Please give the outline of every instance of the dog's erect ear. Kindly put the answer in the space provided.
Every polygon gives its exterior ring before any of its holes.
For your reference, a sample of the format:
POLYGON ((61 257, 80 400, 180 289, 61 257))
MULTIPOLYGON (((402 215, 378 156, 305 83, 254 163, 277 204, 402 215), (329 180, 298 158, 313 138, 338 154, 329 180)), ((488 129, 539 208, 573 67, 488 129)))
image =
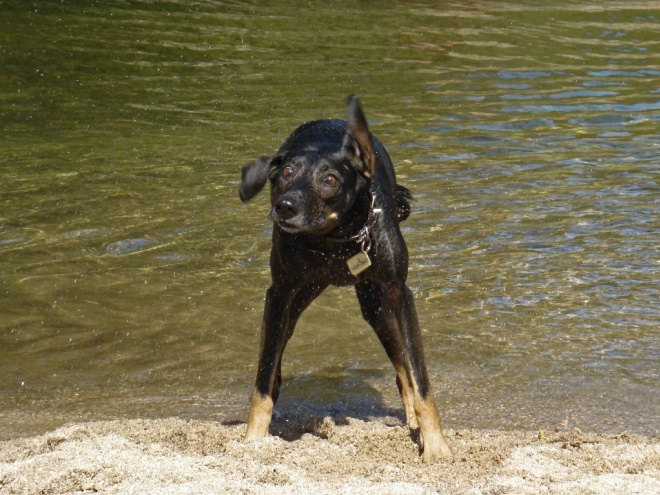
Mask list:
POLYGON ((242 169, 242 177, 239 189, 239 194, 240 198, 243 202, 247 202, 257 194, 264 186, 269 176, 271 157, 263 156, 255 160, 249 162, 244 165, 242 169))
POLYGON ((344 147, 351 157, 352 161, 358 172, 368 179, 373 177, 376 163, 372 137, 358 99, 356 95, 352 95, 348 98, 347 107, 347 118, 348 128, 347 133, 344 139, 344 147))

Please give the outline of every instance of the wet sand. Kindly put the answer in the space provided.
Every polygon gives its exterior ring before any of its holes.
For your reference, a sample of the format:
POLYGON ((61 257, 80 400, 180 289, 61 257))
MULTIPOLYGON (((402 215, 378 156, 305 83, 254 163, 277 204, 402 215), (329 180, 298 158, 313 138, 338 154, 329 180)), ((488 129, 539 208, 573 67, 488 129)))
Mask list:
POLYGON ((177 419, 147 420, 123 420, 69 425, 43 435, 0 442, 0 494, 48 494, 83 493, 121 494, 375 494, 572 494, 660 494, 660 439, 634 435, 589 435, 576 430, 568 432, 511 432, 480 430, 446 430, 456 461, 428 466, 421 463, 415 436, 395 418, 384 418, 368 422, 351 419, 318 419, 282 420, 271 429, 278 434, 262 441, 245 444, 241 440, 246 428, 244 423, 225 424, 177 419))

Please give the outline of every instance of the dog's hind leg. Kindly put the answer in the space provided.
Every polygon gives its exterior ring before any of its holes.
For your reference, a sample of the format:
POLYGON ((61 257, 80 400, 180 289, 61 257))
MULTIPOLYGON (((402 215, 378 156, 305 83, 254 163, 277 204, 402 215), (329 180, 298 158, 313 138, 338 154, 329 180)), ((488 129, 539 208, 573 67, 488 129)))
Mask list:
POLYGON ((266 301, 262 329, 259 362, 256 383, 251 402, 246 435, 245 440, 263 438, 267 436, 274 406, 278 398, 281 381, 281 362, 283 353, 287 343, 292 335, 297 321, 301 314, 321 292, 325 289, 328 285, 315 285, 302 288, 297 291, 283 289, 276 286, 269 288, 266 294, 266 301))

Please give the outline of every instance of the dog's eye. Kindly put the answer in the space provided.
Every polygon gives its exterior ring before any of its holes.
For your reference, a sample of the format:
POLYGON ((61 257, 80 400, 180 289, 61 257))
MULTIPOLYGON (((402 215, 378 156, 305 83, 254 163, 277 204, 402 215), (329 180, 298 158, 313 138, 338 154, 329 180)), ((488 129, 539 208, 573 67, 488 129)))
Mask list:
POLYGON ((287 166, 285 167, 284 167, 281 174, 283 178, 288 178, 292 176, 293 176, 293 169, 291 166, 287 166))
POLYGON ((338 181, 337 177, 331 174, 329 174, 324 177, 324 182, 326 185, 333 186, 337 185, 338 181))

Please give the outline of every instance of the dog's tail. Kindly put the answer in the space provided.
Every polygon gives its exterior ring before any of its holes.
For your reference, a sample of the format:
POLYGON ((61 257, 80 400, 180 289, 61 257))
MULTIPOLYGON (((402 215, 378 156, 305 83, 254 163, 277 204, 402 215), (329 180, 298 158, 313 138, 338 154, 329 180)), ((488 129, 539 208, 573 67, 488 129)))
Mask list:
POLYGON ((412 194, 410 190, 403 186, 397 184, 395 191, 395 208, 397 220, 401 222, 408 218, 410 214, 411 210, 410 201, 414 199, 412 194))

